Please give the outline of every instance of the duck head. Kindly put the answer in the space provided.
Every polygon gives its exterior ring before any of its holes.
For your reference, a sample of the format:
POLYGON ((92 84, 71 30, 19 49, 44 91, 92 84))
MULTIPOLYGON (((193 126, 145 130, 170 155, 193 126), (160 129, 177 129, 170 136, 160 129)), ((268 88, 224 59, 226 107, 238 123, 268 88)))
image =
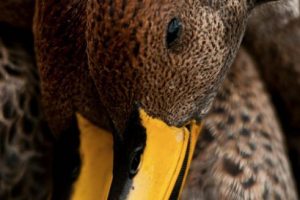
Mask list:
MULTIPOLYGON (((72 16, 72 20, 78 16, 82 22, 81 10, 86 10, 85 23, 71 23, 71 28, 77 24, 85 25, 86 29, 78 27, 77 31, 85 29, 86 52, 88 63, 84 70, 89 73, 90 79, 87 83, 92 82, 95 89, 92 95, 105 109, 106 116, 110 119, 114 135, 114 152, 113 177, 108 199, 176 199, 180 194, 199 132, 201 128, 201 119, 208 112, 217 90, 222 82, 229 68, 240 45, 249 13, 254 6, 263 1, 245 0, 228 0, 224 1, 204 0, 181 0, 177 1, 167 0, 154 1, 120 0, 106 1, 88 0, 84 2, 74 1, 67 6, 65 11, 61 12, 61 6, 56 9, 66 17, 72 16), (77 5, 81 5, 75 12, 69 11, 77 5)), ((44 71, 45 65, 40 65, 43 90, 46 97, 53 95, 45 89, 59 91, 57 88, 72 88, 60 86, 48 87, 47 80, 51 76, 44 71)), ((45 27, 47 17, 54 11, 52 7, 49 12, 40 14, 44 18, 36 28, 45 27)), ((51 34, 53 30, 36 32, 37 46, 42 43, 40 37, 44 34, 51 34)), ((83 114, 89 119, 94 119, 94 112, 83 114)), ((69 31, 67 38, 74 37, 76 32, 69 31)), ((39 59, 41 63, 45 62, 42 55, 47 53, 40 53, 39 59)), ((49 107, 59 105, 48 100, 49 107)), ((48 20, 56 26, 57 14, 53 21, 48 20)), ((41 44, 37 49, 46 52, 41 44)), ((39 3, 41 8, 50 3, 39 3)), ((62 34, 63 26, 57 32, 62 34)), ((86 85, 82 84, 79 88, 84 89, 86 85)), ((53 112, 48 112, 48 120, 53 112)), ((58 40, 54 33, 52 39, 58 40)), ((65 59, 71 56, 60 56, 65 59)), ((56 61, 55 57, 48 62, 56 61)), ((95 111, 96 107, 87 110, 95 111)), ((65 47, 61 53, 67 52, 65 47)), ((72 58, 66 64, 72 63, 72 58)))
POLYGON ((159 1, 103 1, 89 0, 87 8, 87 30, 86 35, 88 47, 89 70, 99 93, 100 99, 112 121, 116 131, 115 138, 113 179, 109 199, 176 199, 180 193, 200 129, 200 123, 202 118, 208 111, 218 88, 222 81, 239 47, 245 28, 246 20, 254 2, 241 0, 217 1, 173 1, 169 0, 159 1))

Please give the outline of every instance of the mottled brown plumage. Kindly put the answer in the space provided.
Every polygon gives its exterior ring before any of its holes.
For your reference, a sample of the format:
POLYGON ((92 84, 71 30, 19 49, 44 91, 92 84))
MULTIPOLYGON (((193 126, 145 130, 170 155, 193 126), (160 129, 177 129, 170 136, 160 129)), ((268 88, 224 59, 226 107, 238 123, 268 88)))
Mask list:
POLYGON ((213 104, 212 108, 208 115, 204 120, 205 126, 204 132, 198 142, 198 147, 195 153, 185 191, 184 192, 184 199, 203 199, 207 200, 214 199, 236 199, 267 200, 276 199, 297 200, 296 192, 285 147, 285 140, 269 97, 258 73, 255 64, 250 56, 242 49, 239 53, 213 104))
POLYGON ((43 119, 40 107, 40 95, 39 80, 33 56, 32 45, 32 38, 23 35, 29 35, 17 29, 10 29, 9 27, 0 25, 1 29, 0 38, 0 200, 17 200, 26 199, 45 200, 50 195, 51 189, 51 174, 52 142, 52 136, 48 127, 43 119))

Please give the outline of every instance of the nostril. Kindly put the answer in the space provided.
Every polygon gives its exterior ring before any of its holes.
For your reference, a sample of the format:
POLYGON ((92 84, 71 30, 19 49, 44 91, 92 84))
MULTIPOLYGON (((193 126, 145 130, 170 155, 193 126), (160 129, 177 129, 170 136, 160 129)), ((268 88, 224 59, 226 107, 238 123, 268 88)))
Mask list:
POLYGON ((140 147, 136 149, 133 153, 131 157, 131 159, 129 165, 129 177, 132 178, 137 174, 139 169, 141 165, 141 159, 143 151, 143 148, 140 147))
POLYGON ((192 126, 190 122, 189 124, 185 125, 185 126, 190 133, 192 130, 192 126))

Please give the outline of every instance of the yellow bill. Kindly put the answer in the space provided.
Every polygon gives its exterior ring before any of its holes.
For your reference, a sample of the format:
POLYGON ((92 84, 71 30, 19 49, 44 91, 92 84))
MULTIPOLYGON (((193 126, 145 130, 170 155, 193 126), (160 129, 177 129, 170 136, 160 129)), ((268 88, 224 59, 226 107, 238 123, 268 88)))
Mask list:
POLYGON ((160 200, 177 199, 181 194, 190 164, 198 136, 201 131, 201 124, 194 121, 190 122, 188 126, 180 127, 169 126, 161 120, 151 117, 142 109, 138 109, 135 117, 130 119, 124 134, 119 138, 102 129, 98 128, 79 115, 77 115, 81 142, 80 148, 82 163, 80 174, 78 179, 74 185, 74 190, 72 196, 72 200, 124 199, 135 200, 151 200, 155 199, 160 200))
POLYGON ((191 130, 189 130, 185 127, 181 128, 167 126, 167 124, 158 119, 155 119, 149 116, 142 110, 140 111, 142 122, 142 124, 146 129, 147 138, 146 145, 138 174, 134 177, 132 187, 128 195, 128 199, 167 199, 173 199, 178 197, 182 190, 183 186, 191 160, 196 142, 201 128, 202 127, 193 122, 191 125, 191 130))
POLYGON ((80 146, 81 166, 80 173, 78 178, 74 184, 71 200, 98 200, 107 199, 112 179, 113 157, 113 138, 112 134, 103 129, 99 128, 90 122, 79 114, 77 114, 78 125, 80 132, 80 146))

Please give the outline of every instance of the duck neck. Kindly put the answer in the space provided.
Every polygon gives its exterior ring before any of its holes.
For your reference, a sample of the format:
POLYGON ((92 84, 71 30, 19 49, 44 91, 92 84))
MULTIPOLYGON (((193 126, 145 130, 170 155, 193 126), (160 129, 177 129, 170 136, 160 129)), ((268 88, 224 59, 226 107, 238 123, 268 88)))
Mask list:
POLYGON ((79 112, 94 123, 100 126, 106 126, 103 106, 100 103, 97 90, 89 73, 86 51, 86 42, 85 38, 86 22, 86 0, 69 0, 57 2, 53 0, 47 1, 37 1, 36 6, 36 10, 34 30, 37 53, 37 59, 39 66, 42 84, 43 102, 46 116, 53 131, 57 133, 67 129, 70 122, 75 113, 79 112))

